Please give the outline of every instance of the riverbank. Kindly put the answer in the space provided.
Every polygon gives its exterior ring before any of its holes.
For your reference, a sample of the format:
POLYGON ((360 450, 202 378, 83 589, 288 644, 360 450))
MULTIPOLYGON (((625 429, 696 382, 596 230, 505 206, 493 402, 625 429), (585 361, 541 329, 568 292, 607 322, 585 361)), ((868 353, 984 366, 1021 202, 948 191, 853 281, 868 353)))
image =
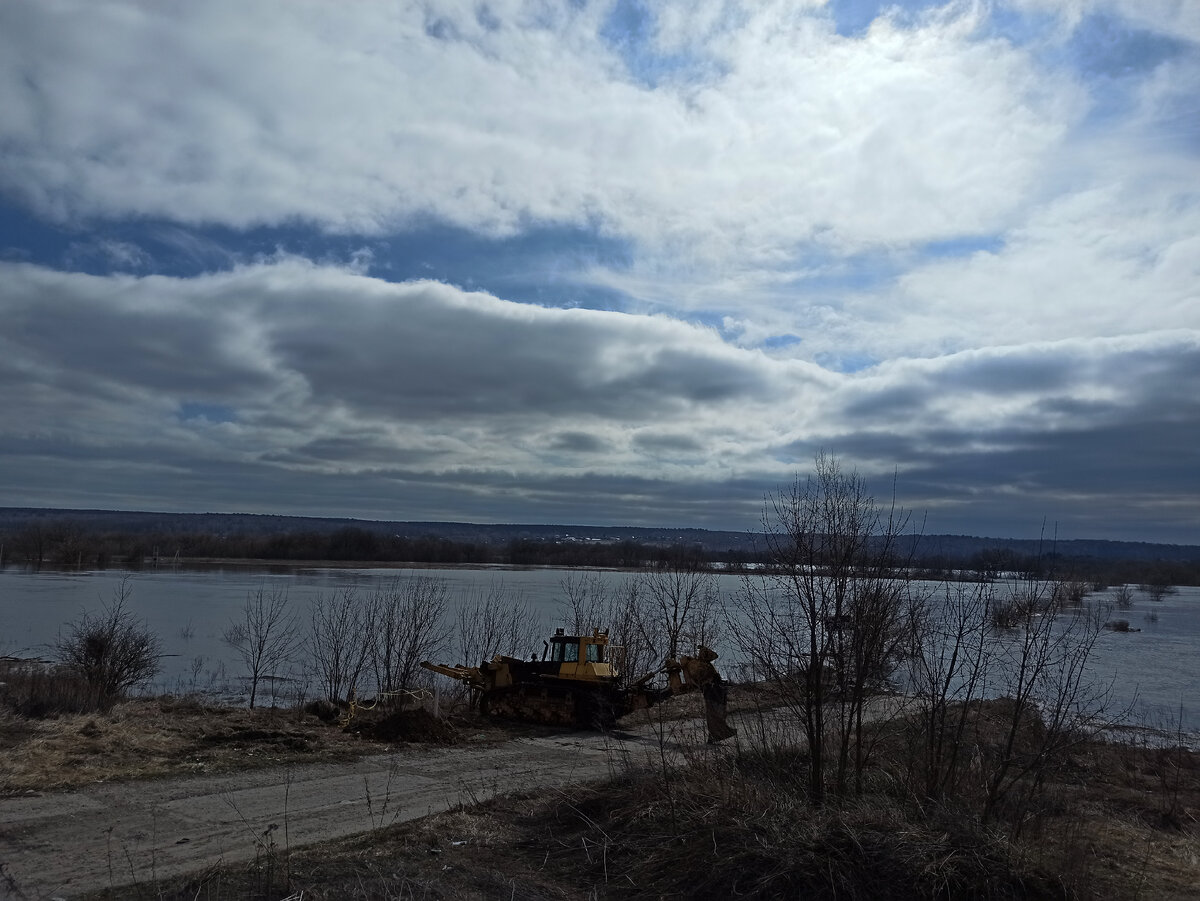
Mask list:
POLYGON ((668 719, 631 718, 610 735, 491 722, 460 714, 439 740, 428 728, 380 742, 365 716, 351 732, 302 710, 237 710, 169 699, 129 701, 108 713, 25 723, 25 732, 0 726, 11 803, 63 786, 75 786, 74 799, 101 781, 117 800, 165 791, 172 779, 224 773, 239 782, 224 793, 244 792, 285 772, 294 803, 262 812, 262 830, 238 835, 243 859, 158 881, 170 853, 179 853, 163 812, 170 804, 192 818, 199 803, 177 795, 155 815, 161 849, 130 879, 119 866, 93 898, 306 898, 720 898, 833 897, 860 898, 1191 898, 1200 879, 1200 771, 1195 754, 1168 747, 1081 741, 1051 772, 1017 830, 1004 820, 981 826, 969 795, 933 802, 915 796, 910 787, 903 716, 879 725, 862 792, 814 808, 805 790, 803 750, 780 738, 796 728, 780 711, 770 734, 761 725, 770 710, 752 690, 735 689, 730 702, 739 737, 715 747, 684 731, 696 711, 680 703, 668 719), (302 847, 298 780, 311 771, 313 786, 342 785, 330 815, 350 816, 365 833, 302 847), (402 823, 380 812, 380 802, 412 786, 450 806, 428 817, 427 801, 406 802, 402 823), (540 774, 544 755, 563 755, 554 785, 524 792, 521 773, 540 774), (354 775, 384 748, 390 761, 378 775, 354 775), (12 768, 21 759, 42 761, 23 775, 12 768))
POLYGON ((253 861, 147 886, 133 896, 128 886, 98 892, 91 898, 233 899, 302 897, 311 901, 346 898, 494 899, 825 898, 880 899, 947 898, 1028 899, 1192 899, 1200 876, 1196 816, 1200 790, 1194 766, 1171 771, 1168 759, 1151 751, 1096 744, 1080 747, 1069 769, 1054 776, 1047 798, 1016 841, 998 826, 985 828, 958 807, 917 802, 880 766, 862 796, 814 810, 796 780, 796 759, 743 749, 694 747, 679 764, 659 769, 644 761, 602 781, 577 781, 548 790, 505 795, 309 848, 264 847, 253 861))
POLYGON ((305 708, 260 708, 254 710, 212 702, 201 697, 166 697, 125 700, 106 713, 67 714, 44 718, 28 718, 0 709, 0 798, 39 792, 70 790, 94 784, 220 774, 266 768, 352 761, 405 744, 425 745, 500 742, 520 733, 522 727, 471 720, 468 725, 459 715, 438 722, 423 711, 388 713, 371 711, 344 725, 345 711, 327 711, 312 704, 305 708))

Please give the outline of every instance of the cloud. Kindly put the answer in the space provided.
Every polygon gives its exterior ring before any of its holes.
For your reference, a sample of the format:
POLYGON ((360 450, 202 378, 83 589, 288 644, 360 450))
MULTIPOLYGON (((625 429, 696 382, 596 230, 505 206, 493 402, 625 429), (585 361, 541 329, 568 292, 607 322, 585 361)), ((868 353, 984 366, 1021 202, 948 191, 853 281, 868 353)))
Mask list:
POLYGON ((728 345, 715 331, 664 317, 535 307, 432 282, 387 283, 343 269, 285 258, 193 279, 69 274, 21 263, 0 266, 0 314, 8 326, 0 344, 0 392, 6 398, 0 445, 7 466, 0 487, 13 504, 33 495, 77 506, 88 482, 158 509, 281 509, 384 517, 687 523, 736 528, 753 526, 764 494, 806 466, 821 447, 844 455, 872 478, 887 479, 897 466, 904 498, 936 513, 943 530, 967 531, 964 505, 972 497, 971 515, 1015 521, 1033 511, 1079 519, 1079 534, 1129 534, 1177 519, 1179 498, 1200 498, 1198 477, 1181 464, 1200 417, 1200 330, 974 350, 936 359, 897 360, 850 376, 728 345), (1120 525, 1082 520, 1089 503, 1120 516, 1120 525), (1097 477, 1082 485, 1080 470, 1097 477))
POLYGON ((1114 16, 1134 27, 1144 28, 1162 34, 1194 42, 1200 43, 1200 8, 1186 0, 1010 0, 1011 5, 1019 9, 1049 13, 1057 17, 1065 30, 1070 31, 1079 25, 1087 16, 1100 14, 1114 16))
MULTIPOLYGON (((238 227, 306 220, 333 231, 376 233, 428 216, 493 235, 511 234, 533 221, 575 226, 595 221, 616 233, 705 258, 771 260, 790 246, 818 235, 838 246, 919 241, 1003 225, 1042 158, 1056 147, 1079 99, 1071 82, 1034 69, 1021 51, 1000 42, 971 40, 978 18, 953 12, 907 28, 882 17, 863 38, 841 39, 823 14, 804 15, 788 4, 765 4, 732 31, 702 28, 694 52, 716 62, 690 80, 649 89, 636 81, 602 33, 603 16, 590 5, 547 13, 541 4, 493 4, 482 19, 471 4, 445 4, 436 18, 420 7, 363 6, 352 16, 329 4, 207 3, 168 7, 53 1, 5 6, 2 16, 4 189, 56 219, 146 216, 238 227)), ((659 26, 662 42, 677 44, 679 25, 668 11, 659 26)))
MULTIPOLYGON (((912 15, 885 9, 863 32, 843 37, 822 4, 764 3, 661 6, 637 46, 613 39, 606 4, 554 8, 519 2, 418 7, 364 6, 352 17, 325 3, 208 3, 168 7, 57 1, 0 8, 0 139, 5 147, 0 190, 61 222, 149 217, 169 223, 243 228, 304 223, 327 232, 379 237, 439 222, 497 239, 545 229, 582 230, 628 244, 619 260, 569 262, 559 282, 630 298, 623 307, 721 319, 748 346, 795 334, 790 354, 848 369, 895 354, 935 355, 995 340, 1062 337, 1071 321, 1108 335, 1130 306, 1139 255, 1162 253, 1170 303, 1141 328, 1166 328, 1183 286, 1195 282, 1187 235, 1195 233, 1196 136, 1186 131, 1200 74, 1195 57, 1171 56, 1119 89, 1088 82, 1038 49, 991 34, 987 5, 952 3, 912 15), (999 251, 949 259, 924 259, 921 248, 965 240, 994 241, 999 251), (1128 110, 1119 128, 1089 119, 1116 92, 1128 110), (667 75, 648 85, 638 66, 665 66, 667 75)), ((156 234, 203 265, 230 266, 234 256, 177 225, 162 224, 156 234)), ((1123 5, 1080 5, 1063 16, 1062 44, 1090 9, 1133 15, 1123 5)), ((1166 32, 1186 31, 1187 17, 1164 6, 1152 15, 1166 32)))
MULTIPOLYGON (((26 265, 7 269, 3 311, 9 324, 6 368, 13 391, 27 378, 48 408, 97 401, 130 405, 112 425, 118 435, 137 414, 147 416, 138 440, 172 440, 187 433, 176 412, 185 404, 219 406, 236 414, 203 434, 244 450, 256 446, 299 460, 331 435, 355 435, 366 444, 440 453, 442 469, 469 463, 505 471, 569 451, 582 434, 619 448, 608 465, 622 465, 631 436, 645 424, 675 421, 724 432, 734 411, 770 405, 786 392, 818 389, 825 379, 815 367, 787 366, 785 379, 766 357, 729 348, 710 330, 667 319, 595 311, 536 308, 425 281, 395 285, 293 258, 191 280, 67 275, 26 265), (60 335, 55 322, 71 322, 73 328, 60 335)), ((83 434, 32 405, 19 411, 23 429, 34 423, 66 438, 83 434)), ((88 434, 88 440, 100 443, 122 440, 116 435, 88 434)), ((359 467, 352 455, 340 467, 359 467)))
POLYGON ((133 243, 110 239, 95 239, 97 240, 72 242, 67 251, 65 262, 71 268, 86 269, 97 263, 102 265, 105 270, 128 271, 144 270, 153 264, 153 258, 145 250, 133 243))
POLYGON ((936 513, 947 531, 1059 514, 1082 534, 1178 534, 1199 491, 1186 463, 1194 434, 1200 270, 1200 34, 1191 4, 1124 0, 1006 0, 857 7, 854 23, 824 2, 543 3, 525 0, 341 7, 316 0, 158 5, 50 0, 0 4, 0 233, 8 260, 0 271, 0 448, 5 496, 34 503, 126 497, 159 508, 280 509, 378 516, 754 524, 763 494, 827 448, 885 482, 896 469, 905 498, 936 513))

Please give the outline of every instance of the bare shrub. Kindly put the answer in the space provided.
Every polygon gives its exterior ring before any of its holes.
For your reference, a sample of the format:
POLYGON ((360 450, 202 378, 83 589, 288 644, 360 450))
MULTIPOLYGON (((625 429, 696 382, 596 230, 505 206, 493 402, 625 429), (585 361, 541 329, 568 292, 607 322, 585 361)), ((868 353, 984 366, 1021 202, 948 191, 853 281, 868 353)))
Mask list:
POLYGON ((1059 606, 1068 606, 1077 607, 1081 605, 1084 599, 1089 593, 1089 584, 1081 578, 1072 577, 1060 580, 1054 583, 1052 589, 1052 600, 1059 606))
POLYGON ((1015 629, 1022 620, 1021 611, 1016 604, 1008 601, 996 603, 990 607, 989 618, 992 626, 998 629, 1015 629))
POLYGON ((1141 585, 1140 590, 1145 593, 1150 601, 1158 603, 1164 601, 1166 597, 1175 594, 1177 590, 1174 586, 1159 577, 1141 585))
POLYGON ((966 740, 970 708, 986 692, 989 667, 989 629, 995 597, 994 587, 984 582, 968 586, 961 584, 945 587, 943 597, 917 598, 911 609, 912 645, 907 666, 909 686, 914 695, 912 720, 917 726, 918 745, 910 751, 908 766, 917 791, 926 798, 942 800, 956 794, 968 771, 969 753, 966 740))
MULTIPOLYGON (((249 708, 255 708, 259 684, 263 678, 273 678, 281 667, 289 661, 297 647, 299 639, 296 622, 288 606, 286 590, 267 592, 264 587, 248 596, 238 617, 228 626, 223 635, 224 642, 238 653, 248 671, 250 689, 249 708)), ((198 674, 193 668, 193 684, 198 674)))
POLYGON ((1127 610, 1132 608, 1133 604, 1133 590, 1127 585, 1123 584, 1116 589, 1113 598, 1114 605, 1121 610, 1127 610))
POLYGON ((1095 736, 1111 718, 1109 686, 1096 684, 1087 666, 1107 613, 1100 605, 1068 616, 1059 616, 1063 608, 1055 599, 1065 595, 1046 582, 1030 578, 1012 589, 1021 617, 1014 633, 996 637, 995 687, 1008 703, 999 741, 992 745, 981 817, 985 823, 998 817, 1003 807, 1014 838, 1020 833, 1028 808, 1044 786, 1043 773, 1061 761, 1067 751, 1081 741, 1095 736))
POLYGON ((99 614, 84 613, 80 619, 66 625, 66 634, 60 637, 55 647, 55 654, 58 661, 81 675, 88 686, 91 702, 98 709, 106 710, 133 688, 151 680, 160 671, 161 643, 159 638, 125 606, 133 590, 126 578, 117 589, 111 603, 104 604, 99 614))

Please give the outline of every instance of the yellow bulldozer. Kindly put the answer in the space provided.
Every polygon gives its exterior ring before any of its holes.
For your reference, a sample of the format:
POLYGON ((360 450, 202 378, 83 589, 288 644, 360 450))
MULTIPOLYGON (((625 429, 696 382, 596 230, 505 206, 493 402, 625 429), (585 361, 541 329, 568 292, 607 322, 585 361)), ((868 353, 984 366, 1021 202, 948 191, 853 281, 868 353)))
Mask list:
POLYGON ((477 666, 437 664, 425 660, 420 666, 468 685, 481 714, 534 722, 604 729, 612 726, 619 717, 636 710, 646 709, 673 696, 696 690, 703 692, 710 743, 720 741, 736 733, 726 722, 726 685, 712 663, 719 655, 701 645, 696 655, 667 660, 662 668, 647 674, 625 687, 619 682, 624 648, 610 644, 607 630, 594 629, 591 635, 567 635, 561 627, 547 641, 541 658, 522 659, 499 654, 477 666), (659 675, 666 675, 666 687, 652 687, 650 683, 659 675))

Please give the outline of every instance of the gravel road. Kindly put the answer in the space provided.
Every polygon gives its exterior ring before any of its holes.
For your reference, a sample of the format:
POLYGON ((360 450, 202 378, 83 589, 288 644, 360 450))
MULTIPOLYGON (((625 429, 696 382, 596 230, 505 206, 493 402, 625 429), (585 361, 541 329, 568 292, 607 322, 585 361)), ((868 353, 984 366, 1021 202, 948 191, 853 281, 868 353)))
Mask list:
MULTIPOLYGON (((630 761, 657 754, 659 744, 655 729, 647 723, 607 735, 577 732, 518 738, 499 744, 468 744, 450 747, 407 746, 393 753, 368 757, 351 764, 322 764, 289 769, 257 770, 225 776, 95 785, 76 791, 0 798, 0 898, 65 899, 90 890, 126 885, 254 857, 258 843, 273 841, 277 847, 292 847, 362 832, 506 793, 541 787, 555 787, 607 776, 630 761)), ((703 745, 702 727, 697 720, 670 723, 669 746, 703 745)))

